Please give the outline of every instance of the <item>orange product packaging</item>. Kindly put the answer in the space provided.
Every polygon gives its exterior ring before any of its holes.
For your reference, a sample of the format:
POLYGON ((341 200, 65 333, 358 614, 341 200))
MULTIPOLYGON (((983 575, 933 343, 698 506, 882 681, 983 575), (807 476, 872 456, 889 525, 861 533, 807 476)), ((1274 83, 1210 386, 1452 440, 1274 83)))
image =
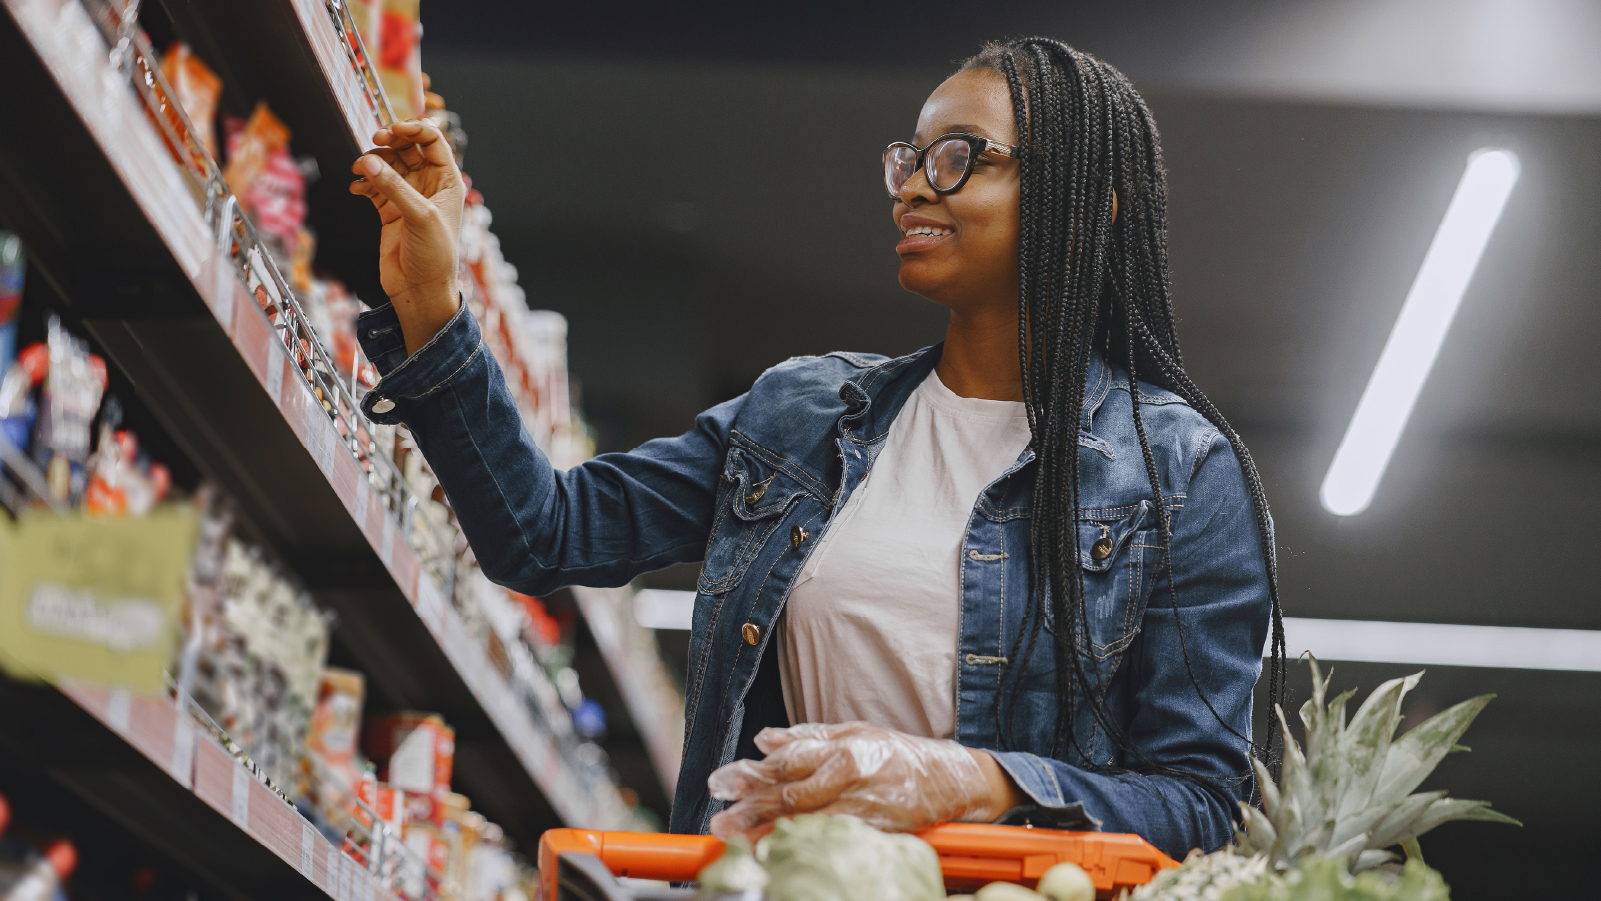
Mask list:
POLYGON ((239 136, 237 143, 230 142, 228 161, 223 173, 231 191, 248 205, 249 190, 267 170, 274 153, 287 149, 291 135, 290 129, 270 110, 265 101, 259 101, 239 136))
POLYGON ((421 117, 425 110, 425 104, 420 55, 420 0, 381 0, 378 34, 378 74, 396 119, 401 120, 421 117))
POLYGON ((356 759, 364 696, 364 677, 357 672, 328 667, 319 679, 318 696, 307 738, 308 750, 319 758, 343 785, 326 787, 326 801, 333 802, 342 796, 348 799, 348 792, 356 790, 360 782, 356 759))
POLYGON ((387 783, 405 792, 412 820, 441 824, 444 819, 443 800, 450 790, 454 751, 454 731, 436 714, 405 712, 371 719, 368 723, 366 746, 369 756, 380 764, 382 776, 387 783))
POLYGON ((169 46, 162 59, 161 70, 204 148, 214 161, 220 158, 215 126, 216 115, 222 84, 221 80, 183 41, 176 41, 169 46))

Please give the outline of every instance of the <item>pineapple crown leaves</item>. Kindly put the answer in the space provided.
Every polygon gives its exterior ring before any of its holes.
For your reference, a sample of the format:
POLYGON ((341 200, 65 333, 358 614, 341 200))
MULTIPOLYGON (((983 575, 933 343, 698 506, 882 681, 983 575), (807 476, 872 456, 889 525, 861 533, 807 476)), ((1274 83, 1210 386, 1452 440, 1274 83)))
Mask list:
POLYGON ((1404 697, 1417 685, 1423 673, 1385 682, 1371 693, 1348 723, 1345 716, 1350 690, 1327 702, 1328 682, 1314 657, 1311 661, 1312 695, 1299 712, 1307 734, 1305 751, 1291 736, 1283 710, 1277 710, 1285 747, 1280 783, 1276 786, 1265 767, 1253 760, 1262 793, 1262 811, 1242 805, 1243 830, 1236 835, 1240 854, 1264 854, 1281 871, 1314 854, 1345 860, 1353 873, 1395 859, 1387 850, 1452 819, 1519 823, 1489 808, 1488 802, 1451 799, 1442 791, 1412 794, 1449 752, 1465 749, 1456 742, 1492 697, 1488 695, 1462 702, 1438 714, 1396 739, 1404 697))

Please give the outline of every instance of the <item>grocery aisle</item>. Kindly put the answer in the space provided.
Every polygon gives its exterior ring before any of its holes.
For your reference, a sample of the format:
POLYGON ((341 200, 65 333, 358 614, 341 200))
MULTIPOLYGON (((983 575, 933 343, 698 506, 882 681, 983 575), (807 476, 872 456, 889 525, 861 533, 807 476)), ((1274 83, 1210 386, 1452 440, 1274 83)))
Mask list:
MULTIPOLYGON (((339 177, 383 123, 426 113, 445 121, 461 162, 468 136, 419 68, 417 5, 307 1, 236 4, 113 5, 98 0, 8 0, 0 25, 0 77, 30 101, 31 137, 1 147, 0 392, 3 604, 0 754, 20 844, 38 850, 75 832, 60 810, 94 810, 84 835, 136 834, 159 884, 232 897, 303 895, 313 885, 335 898, 490 898, 531 885, 526 853, 547 826, 656 829, 676 773, 683 701, 621 591, 535 599, 492 586, 477 568, 440 489, 405 429, 366 422, 358 404, 377 376, 355 343, 355 314, 384 299, 371 258, 379 221, 339 177), (614 767, 606 746, 629 756, 614 767)), ((563 317, 528 309, 514 269, 502 259, 483 195, 472 192, 462 234, 463 291, 511 382, 528 431, 559 466, 593 453, 582 413, 570 404, 563 317)), ((120 885, 123 874, 79 875, 77 883, 120 885)))

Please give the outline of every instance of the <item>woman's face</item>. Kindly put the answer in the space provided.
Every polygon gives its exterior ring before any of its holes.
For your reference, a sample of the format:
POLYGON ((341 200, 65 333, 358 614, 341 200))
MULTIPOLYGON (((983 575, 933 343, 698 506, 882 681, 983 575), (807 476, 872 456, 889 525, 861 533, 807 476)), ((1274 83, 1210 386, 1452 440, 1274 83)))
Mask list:
MULTIPOLYGON (((891 213, 903 236, 895 247, 901 261, 899 279, 902 287, 956 310, 971 310, 999 302, 1013 309, 1018 289, 1019 161, 987 153, 976 155, 970 179, 956 192, 940 196, 930 186, 921 168, 903 186, 891 213), (931 229, 935 234, 908 234, 931 229)), ((1017 137, 1009 91, 1004 77, 990 69, 969 69, 951 76, 931 94, 921 111, 912 141, 919 147, 946 133, 965 132, 1015 146, 1017 137)))

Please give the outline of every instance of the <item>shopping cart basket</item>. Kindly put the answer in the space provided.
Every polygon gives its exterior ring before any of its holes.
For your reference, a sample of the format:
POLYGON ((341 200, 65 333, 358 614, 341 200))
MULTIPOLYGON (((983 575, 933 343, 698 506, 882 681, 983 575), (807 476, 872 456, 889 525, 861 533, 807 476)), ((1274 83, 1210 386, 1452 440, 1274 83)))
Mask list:
MULTIPOLYGON (((1111 898, 1123 889, 1146 883, 1158 872, 1178 864, 1137 835, 1065 831, 1025 827, 953 823, 937 826, 918 834, 937 851, 948 891, 969 891, 998 880, 1033 886, 1049 867, 1067 861, 1082 867, 1094 881, 1099 898, 1111 898)), ((722 855, 725 845, 713 837, 655 833, 609 832, 574 829, 552 829, 541 837, 538 858, 544 901, 665 901, 693 896, 689 890, 633 891, 622 886, 614 877, 682 882, 694 880, 701 869, 722 855)))

